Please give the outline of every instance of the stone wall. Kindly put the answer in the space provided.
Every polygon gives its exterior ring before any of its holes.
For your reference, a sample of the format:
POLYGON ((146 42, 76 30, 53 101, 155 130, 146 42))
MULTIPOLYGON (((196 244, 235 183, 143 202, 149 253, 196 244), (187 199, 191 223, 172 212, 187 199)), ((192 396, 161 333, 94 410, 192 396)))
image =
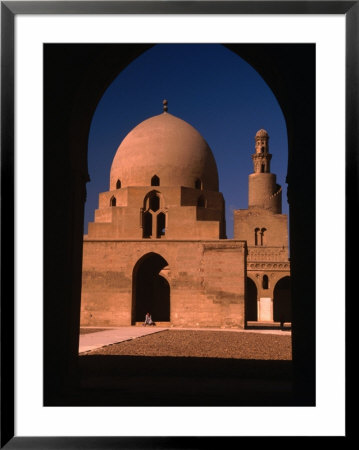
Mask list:
POLYGON ((176 187, 148 186, 146 187, 133 187, 123 188, 102 193, 99 196, 99 207, 95 212, 95 221, 88 224, 88 234, 84 239, 141 239, 143 235, 142 211, 146 210, 146 199, 151 193, 156 192, 160 199, 158 213, 163 212, 166 218, 165 234, 160 239, 219 239, 225 237, 224 226, 224 202, 222 194, 218 192, 190 188, 176 187), (203 198, 203 206, 198 204, 200 198, 203 198), (115 200, 115 205, 111 206, 111 200, 115 200))
POLYGON ((165 271, 170 287, 170 320, 172 326, 221 327, 244 327, 245 266, 246 248, 245 242, 236 240, 192 241, 176 241, 146 240, 118 241, 84 240, 82 287, 81 316, 81 326, 131 326, 133 280, 133 270, 137 262, 145 255, 151 252, 161 255, 169 264, 165 271))
POLYGON ((286 214, 274 214, 265 210, 252 208, 254 209, 238 210, 234 210, 234 239, 246 240, 249 246, 255 246, 255 229, 258 228, 260 229, 265 228, 263 247, 267 246, 276 247, 283 247, 288 249, 288 239, 287 216, 286 214))

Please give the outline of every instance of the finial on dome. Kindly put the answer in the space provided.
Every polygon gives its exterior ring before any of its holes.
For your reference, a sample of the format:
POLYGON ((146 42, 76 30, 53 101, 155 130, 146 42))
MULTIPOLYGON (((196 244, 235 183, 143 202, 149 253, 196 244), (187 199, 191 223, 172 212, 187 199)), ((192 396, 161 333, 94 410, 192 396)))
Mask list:
POLYGON ((167 112, 168 110, 168 102, 165 98, 163 101, 163 112, 167 112))

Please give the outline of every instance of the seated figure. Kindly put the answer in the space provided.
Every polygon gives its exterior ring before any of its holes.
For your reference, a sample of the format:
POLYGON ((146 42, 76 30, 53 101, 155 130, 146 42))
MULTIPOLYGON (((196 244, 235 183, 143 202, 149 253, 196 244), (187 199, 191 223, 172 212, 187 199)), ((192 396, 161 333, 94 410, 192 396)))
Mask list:
POLYGON ((145 326, 149 325, 150 326, 154 326, 155 324, 152 320, 151 314, 149 313, 147 313, 145 317, 145 321, 143 325, 145 326))

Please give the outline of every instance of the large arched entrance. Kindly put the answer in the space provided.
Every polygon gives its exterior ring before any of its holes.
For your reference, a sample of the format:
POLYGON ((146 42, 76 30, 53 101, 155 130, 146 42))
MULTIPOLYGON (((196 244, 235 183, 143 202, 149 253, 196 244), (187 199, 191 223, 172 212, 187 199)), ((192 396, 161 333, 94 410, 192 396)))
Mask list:
POLYGON ((251 321, 257 321, 258 319, 257 302, 257 288, 255 283, 251 278, 247 277, 246 282, 246 290, 245 313, 245 318, 246 322, 251 321))
POLYGON ((161 274, 162 269, 168 265, 167 261, 157 253, 148 253, 141 258, 136 264, 133 270, 132 310, 132 326, 137 322, 144 322, 145 315, 148 311, 152 315, 152 319, 156 322, 170 322, 170 287, 168 281, 161 274))
POLYGON ((289 276, 286 276, 278 281, 276 285, 274 290, 273 313, 273 317, 275 322, 292 322, 291 305, 291 295, 290 286, 291 282, 289 276))
MULTIPOLYGON (((92 117, 97 104, 107 87, 124 68, 152 45, 146 44, 124 44, 120 46, 104 44, 80 44, 52 45, 44 46, 44 197, 44 281, 44 395, 46 404, 52 404, 62 393, 62 386, 73 381, 73 375, 69 376, 77 368, 78 350, 84 205, 86 197, 88 135, 92 117), (51 319, 55 310, 57 319, 55 324, 51 319), (64 278, 70 282, 63 283, 64 278)), ((274 92, 285 114, 288 128, 289 155, 288 174, 288 195, 290 202, 291 269, 298 281, 293 288, 293 319, 297 323, 293 334, 293 355, 299 375, 295 382, 300 384, 300 399, 303 404, 307 401, 311 406, 314 397, 315 379, 315 227, 307 224, 315 224, 315 116, 315 46, 311 44, 233 44, 225 46, 246 60, 259 72, 274 92), (303 184, 303 173, 307 175, 303 184)))

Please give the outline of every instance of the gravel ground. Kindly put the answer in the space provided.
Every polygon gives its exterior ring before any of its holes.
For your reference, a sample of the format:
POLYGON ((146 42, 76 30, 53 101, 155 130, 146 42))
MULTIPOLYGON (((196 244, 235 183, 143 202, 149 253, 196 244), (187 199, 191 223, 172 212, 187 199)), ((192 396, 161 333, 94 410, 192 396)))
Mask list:
POLYGON ((99 332, 101 331, 105 331, 110 330, 107 328, 80 328, 80 335, 88 334, 93 333, 99 332))
POLYGON ((158 356, 185 357, 197 357, 264 360, 292 360, 291 335, 278 335, 242 332, 209 331, 167 330, 162 332, 107 346, 85 353, 89 356, 94 355, 158 356))

